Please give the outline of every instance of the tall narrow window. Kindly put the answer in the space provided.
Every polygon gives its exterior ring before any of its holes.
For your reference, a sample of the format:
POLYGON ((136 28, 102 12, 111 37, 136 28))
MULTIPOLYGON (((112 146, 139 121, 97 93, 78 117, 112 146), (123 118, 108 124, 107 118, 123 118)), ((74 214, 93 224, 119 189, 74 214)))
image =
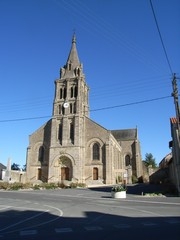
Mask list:
POLYGON ((73 112, 72 108, 73 110, 72 106, 72 103, 70 103, 70 112, 71 114, 73 112))
POLYGON ((39 149, 39 152, 38 159, 41 163, 42 162, 44 161, 44 148, 42 145, 39 149))
POLYGON ((125 166, 127 166, 131 165, 131 162, 130 157, 131 156, 127 155, 125 157, 125 166))
POLYGON ((93 146, 93 160, 99 160, 100 158, 100 149, 99 144, 95 143, 93 146))
POLYGON ((76 103, 74 103, 74 113, 76 113, 76 103))
POLYGON ((59 105, 59 114, 62 114, 62 105, 59 105))
POLYGON ((60 88, 60 99, 64 98, 63 97, 63 90, 64 89, 60 88))
POLYGON ((70 126, 70 139, 73 144, 74 142, 74 125, 71 121, 70 126))
POLYGON ((58 138, 61 145, 62 143, 62 132, 63 130, 61 122, 59 125, 58 138))
POLYGON ((75 88, 74 97, 76 98, 78 94, 78 90, 76 85, 75 88))
POLYGON ((73 87, 71 87, 71 98, 73 98, 73 87))
POLYGON ((64 88, 64 100, 66 98, 67 94, 67 90, 68 89, 64 88))

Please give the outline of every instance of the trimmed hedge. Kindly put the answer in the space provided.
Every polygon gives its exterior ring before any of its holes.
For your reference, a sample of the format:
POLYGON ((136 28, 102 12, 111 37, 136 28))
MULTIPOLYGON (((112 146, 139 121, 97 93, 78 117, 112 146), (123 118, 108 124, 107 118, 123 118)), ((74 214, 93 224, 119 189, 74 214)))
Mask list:
POLYGON ((0 189, 3 190, 12 190, 29 189, 35 190, 48 189, 60 189, 73 188, 82 187, 80 188, 84 188, 87 186, 83 183, 72 183, 68 186, 63 183, 64 182, 54 183, 44 183, 40 184, 26 183, 25 184, 16 182, 12 183, 4 182, 0 182, 0 189))

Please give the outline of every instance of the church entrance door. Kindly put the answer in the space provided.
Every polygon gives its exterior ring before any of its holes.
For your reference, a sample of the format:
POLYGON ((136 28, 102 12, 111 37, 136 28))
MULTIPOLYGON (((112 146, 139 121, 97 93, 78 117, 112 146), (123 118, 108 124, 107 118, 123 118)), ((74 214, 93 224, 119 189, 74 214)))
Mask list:
POLYGON ((61 180, 70 180, 69 177, 69 168, 67 167, 61 167, 61 180))

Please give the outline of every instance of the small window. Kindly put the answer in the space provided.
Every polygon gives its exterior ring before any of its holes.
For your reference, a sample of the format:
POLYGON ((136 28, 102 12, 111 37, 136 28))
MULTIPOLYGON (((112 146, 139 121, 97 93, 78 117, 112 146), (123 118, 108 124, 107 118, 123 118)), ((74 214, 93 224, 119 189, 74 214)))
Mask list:
POLYGON ((68 68, 69 66, 69 70, 71 70, 71 64, 70 62, 68 68))

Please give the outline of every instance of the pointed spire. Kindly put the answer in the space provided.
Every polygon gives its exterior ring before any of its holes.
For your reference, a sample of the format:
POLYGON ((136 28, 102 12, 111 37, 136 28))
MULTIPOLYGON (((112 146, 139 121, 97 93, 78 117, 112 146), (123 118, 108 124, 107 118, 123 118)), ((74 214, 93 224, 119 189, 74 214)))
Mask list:
POLYGON ((71 77, 80 76, 82 73, 82 66, 79 60, 79 59, 76 47, 76 37, 74 32, 72 39, 72 44, 68 58, 65 66, 63 67, 65 68, 61 68, 60 78, 71 77))
POLYGON ((71 49, 68 57, 67 64, 71 64, 73 68, 73 69, 80 65, 80 63, 76 47, 76 38, 75 34, 73 34, 72 43, 71 49))

